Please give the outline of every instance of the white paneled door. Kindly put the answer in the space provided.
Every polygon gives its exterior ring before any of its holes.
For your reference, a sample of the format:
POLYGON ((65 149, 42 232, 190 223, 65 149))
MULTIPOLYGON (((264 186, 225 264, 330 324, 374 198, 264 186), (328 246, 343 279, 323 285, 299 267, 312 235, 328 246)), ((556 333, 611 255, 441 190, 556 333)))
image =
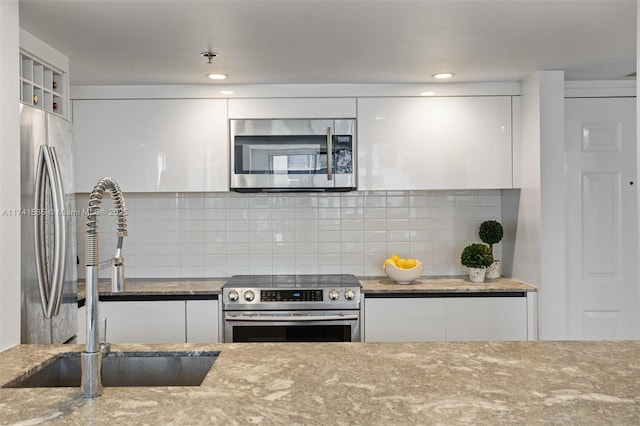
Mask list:
POLYGON ((590 340, 640 338, 638 266, 637 194, 636 169, 636 139, 635 98, 577 98, 565 100, 565 129, 567 189, 566 203, 568 320, 568 338, 590 340))

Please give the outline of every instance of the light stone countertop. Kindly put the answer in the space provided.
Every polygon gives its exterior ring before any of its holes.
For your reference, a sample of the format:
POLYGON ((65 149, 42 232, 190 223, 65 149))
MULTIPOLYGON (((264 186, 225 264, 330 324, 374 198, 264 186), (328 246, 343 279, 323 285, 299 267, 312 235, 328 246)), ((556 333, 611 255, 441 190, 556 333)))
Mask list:
MULTIPOLYGON (((125 282, 125 287, 123 292, 115 293, 111 292, 111 284, 110 280, 100 280, 98 286, 99 292, 101 296, 115 296, 120 297, 150 295, 168 295, 183 296, 206 295, 216 295, 221 293, 221 287, 227 280, 223 278, 183 279, 172 279, 151 278, 147 279, 127 279, 125 282)), ((85 288, 84 281, 78 281, 78 301, 85 299, 85 288)))
MULTIPOLYGON (((285 424, 306 425, 403 425, 407 424, 478 425, 527 424, 640 425, 640 341, 600 342, 537 342, 340 343, 278 343, 191 345, 114 345, 113 350, 217 350, 221 354, 200 387, 105 388, 103 396, 93 400, 84 400, 78 388, 0 389, 0 424, 95 425, 213 425, 285 424)), ((15 377, 55 357, 60 351, 81 350, 80 346, 19 345, 0 353, 0 384, 5 384, 15 377)))
MULTIPOLYGON (((455 293, 482 292, 525 292, 538 291, 535 287, 516 280, 507 278, 501 278, 480 284, 472 283, 465 277, 422 277, 410 284, 398 284, 386 277, 364 277, 359 279, 363 293, 455 293)), ((143 295, 150 296, 156 295, 169 296, 217 295, 221 293, 221 287, 226 282, 226 278, 188 279, 130 279, 125 282, 125 292, 117 293, 111 292, 110 280, 99 280, 99 290, 101 296, 116 297, 139 296, 143 295)), ((78 300, 84 299, 84 284, 81 280, 78 285, 78 300)))
POLYGON ((483 283, 471 283, 468 278, 462 277, 421 277, 410 284, 398 284, 389 278, 385 277, 365 277, 359 279, 362 286, 362 293, 369 293, 453 293, 492 292, 534 292, 538 289, 533 286, 514 279, 506 278, 501 278, 493 280, 488 280, 483 283))

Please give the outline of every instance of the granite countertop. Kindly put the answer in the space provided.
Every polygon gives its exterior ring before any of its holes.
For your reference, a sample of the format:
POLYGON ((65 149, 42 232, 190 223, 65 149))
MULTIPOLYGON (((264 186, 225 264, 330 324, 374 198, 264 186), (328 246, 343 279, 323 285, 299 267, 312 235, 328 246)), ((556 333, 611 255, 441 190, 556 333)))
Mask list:
MULTIPOLYGON (((194 345, 114 345, 113 350, 217 350, 220 355, 200 387, 105 388, 103 395, 95 400, 84 400, 78 388, 0 389, 0 424, 110 424, 187 424, 191 425, 228 424, 388 425, 393 424, 526 424, 637 425, 640 421, 640 341, 605 342, 535 342, 337 343, 273 343, 194 345)), ((19 345, 0 353, 0 384, 5 384, 18 375, 36 367, 63 351, 80 350, 80 346, 19 345)))
MULTIPOLYGON (((227 281, 223 278, 183 279, 173 279, 150 278, 146 279, 126 279, 123 292, 115 293, 111 292, 111 284, 110 280, 104 279, 99 280, 98 288, 101 296, 116 296, 120 297, 146 295, 190 296, 199 295, 211 295, 220 294, 222 285, 227 281)), ((78 283, 78 300, 84 300, 85 296, 85 284, 81 279, 78 283)))
MULTIPOLYGON (((364 277, 359 279, 363 293, 383 293, 387 292, 400 293, 445 293, 488 292, 525 292, 538 291, 535 287, 516 280, 507 278, 501 278, 480 284, 472 283, 464 277, 422 277, 410 284, 398 284, 386 277, 364 277)), ((101 296, 112 297, 122 297, 148 295, 175 296, 213 295, 220 294, 222 285, 226 282, 226 278, 188 279, 150 279, 130 279, 126 280, 124 292, 116 293, 111 292, 110 280, 99 280, 99 291, 101 296)), ((83 300, 85 296, 84 289, 84 284, 81 280, 78 284, 78 300, 83 300)))
POLYGON ((363 293, 384 293, 388 292, 399 293, 459 293, 482 292, 532 292, 537 291, 537 287, 509 278, 500 278, 493 280, 489 280, 483 283, 473 283, 464 277, 422 277, 409 284, 398 284, 389 278, 385 277, 360 278, 363 293))

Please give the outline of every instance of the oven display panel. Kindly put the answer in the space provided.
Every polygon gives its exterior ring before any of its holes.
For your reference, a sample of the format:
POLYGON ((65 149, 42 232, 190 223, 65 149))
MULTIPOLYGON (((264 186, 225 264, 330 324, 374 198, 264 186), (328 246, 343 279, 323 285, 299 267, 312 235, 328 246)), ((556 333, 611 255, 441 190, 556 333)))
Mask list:
POLYGON ((261 290, 261 302, 295 302, 299 301, 304 302, 314 302, 323 301, 323 290, 261 290))

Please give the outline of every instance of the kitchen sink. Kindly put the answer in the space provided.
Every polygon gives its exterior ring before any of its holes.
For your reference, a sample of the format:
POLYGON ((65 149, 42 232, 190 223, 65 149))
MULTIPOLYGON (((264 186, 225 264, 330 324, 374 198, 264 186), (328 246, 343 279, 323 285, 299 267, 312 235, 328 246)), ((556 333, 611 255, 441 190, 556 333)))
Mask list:
MULTIPOLYGON (((199 386, 220 353, 216 351, 192 351, 190 352, 111 352, 103 359, 102 368, 102 383, 104 387, 143 386, 199 386)), ((54 361, 31 373, 4 386, 10 388, 59 387, 81 387, 81 363, 80 352, 62 353, 54 361)))

